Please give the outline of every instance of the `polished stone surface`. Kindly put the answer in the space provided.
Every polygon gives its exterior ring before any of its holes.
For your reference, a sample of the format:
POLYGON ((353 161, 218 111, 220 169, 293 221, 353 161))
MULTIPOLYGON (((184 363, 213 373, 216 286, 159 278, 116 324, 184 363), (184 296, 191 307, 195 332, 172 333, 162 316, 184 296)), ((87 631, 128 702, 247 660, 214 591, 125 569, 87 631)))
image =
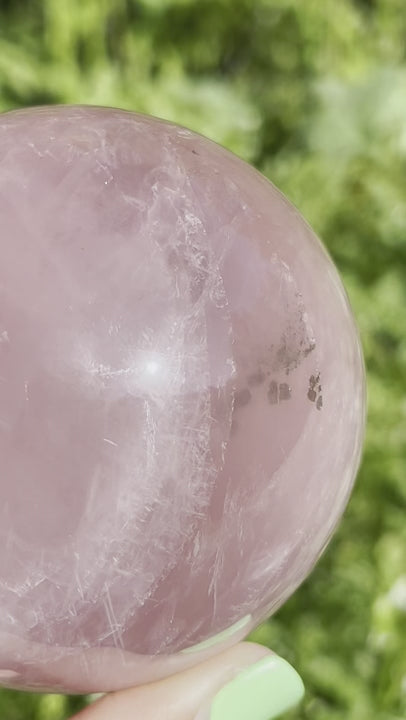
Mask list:
POLYGON ((307 575, 324 548, 346 504, 359 462, 364 416, 364 378, 361 351, 349 306, 336 270, 318 240, 294 208, 264 177, 227 151, 188 130, 154 119, 116 110, 57 106, 0 115, 0 684, 77 692, 109 690, 160 677, 193 664, 246 635, 255 625, 277 609, 307 575))

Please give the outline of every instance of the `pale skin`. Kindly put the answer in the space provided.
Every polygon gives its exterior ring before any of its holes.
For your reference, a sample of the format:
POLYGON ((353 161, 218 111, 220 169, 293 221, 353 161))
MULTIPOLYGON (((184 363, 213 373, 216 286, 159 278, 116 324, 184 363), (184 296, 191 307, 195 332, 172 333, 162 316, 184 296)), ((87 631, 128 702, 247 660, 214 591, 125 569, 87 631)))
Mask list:
POLYGON ((124 720, 205 720, 209 715, 211 700, 220 689, 241 671, 270 654, 268 648, 249 642, 242 642, 220 654, 188 670, 161 681, 147 684, 138 687, 107 694, 70 720, 124 720))

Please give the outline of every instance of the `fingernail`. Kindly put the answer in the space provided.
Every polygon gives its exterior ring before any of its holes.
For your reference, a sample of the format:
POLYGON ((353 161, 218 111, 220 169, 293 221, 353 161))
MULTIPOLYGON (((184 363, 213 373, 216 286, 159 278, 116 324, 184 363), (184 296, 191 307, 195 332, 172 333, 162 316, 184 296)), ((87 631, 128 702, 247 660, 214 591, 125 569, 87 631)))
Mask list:
POLYGON ((194 653, 205 650, 230 638, 237 635, 237 633, 241 633, 252 621, 252 616, 248 614, 240 620, 221 632, 200 643, 182 650, 180 654, 187 654, 194 653))
POLYGON ((210 708, 199 713, 195 720, 271 720, 279 716, 299 703, 303 696, 304 690, 303 682, 298 674, 288 662, 276 655, 266 657, 254 665, 241 672, 221 689, 214 698, 210 708))

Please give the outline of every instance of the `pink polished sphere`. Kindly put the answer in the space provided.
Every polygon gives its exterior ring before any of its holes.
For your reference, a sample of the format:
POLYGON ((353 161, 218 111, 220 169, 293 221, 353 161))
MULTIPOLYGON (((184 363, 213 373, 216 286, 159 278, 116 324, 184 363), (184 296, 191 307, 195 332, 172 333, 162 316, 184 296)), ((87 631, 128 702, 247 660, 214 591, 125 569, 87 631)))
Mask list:
POLYGON ((310 228, 277 190, 254 169, 207 139, 175 125, 124 111, 85 107, 50 107, 7 113, 0 118, 0 682, 8 686, 77 692, 106 691, 159 678, 198 662, 244 637, 258 623, 276 610, 304 579, 323 550, 347 502, 360 458, 364 419, 364 380, 362 355, 350 308, 335 268, 310 228))

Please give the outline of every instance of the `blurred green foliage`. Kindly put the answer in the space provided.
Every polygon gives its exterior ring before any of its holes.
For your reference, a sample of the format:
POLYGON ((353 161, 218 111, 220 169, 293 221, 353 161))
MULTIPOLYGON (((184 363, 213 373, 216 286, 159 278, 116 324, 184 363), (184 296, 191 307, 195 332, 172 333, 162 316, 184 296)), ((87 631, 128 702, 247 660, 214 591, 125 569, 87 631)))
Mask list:
MULTIPOLYGON (((284 191, 323 238, 342 273, 361 329, 369 377, 369 423, 365 453, 358 483, 341 528, 313 575, 276 616, 253 634, 293 662, 302 674, 308 690, 303 707, 291 717, 316 720, 401 720, 406 718, 406 55, 406 6, 403 0, 0 0, 0 110, 43 103, 87 103, 118 106, 153 114, 176 121, 209 136, 257 166, 284 191)), ((0 720, 63 720, 84 704, 86 699, 0 692, 0 720)))

